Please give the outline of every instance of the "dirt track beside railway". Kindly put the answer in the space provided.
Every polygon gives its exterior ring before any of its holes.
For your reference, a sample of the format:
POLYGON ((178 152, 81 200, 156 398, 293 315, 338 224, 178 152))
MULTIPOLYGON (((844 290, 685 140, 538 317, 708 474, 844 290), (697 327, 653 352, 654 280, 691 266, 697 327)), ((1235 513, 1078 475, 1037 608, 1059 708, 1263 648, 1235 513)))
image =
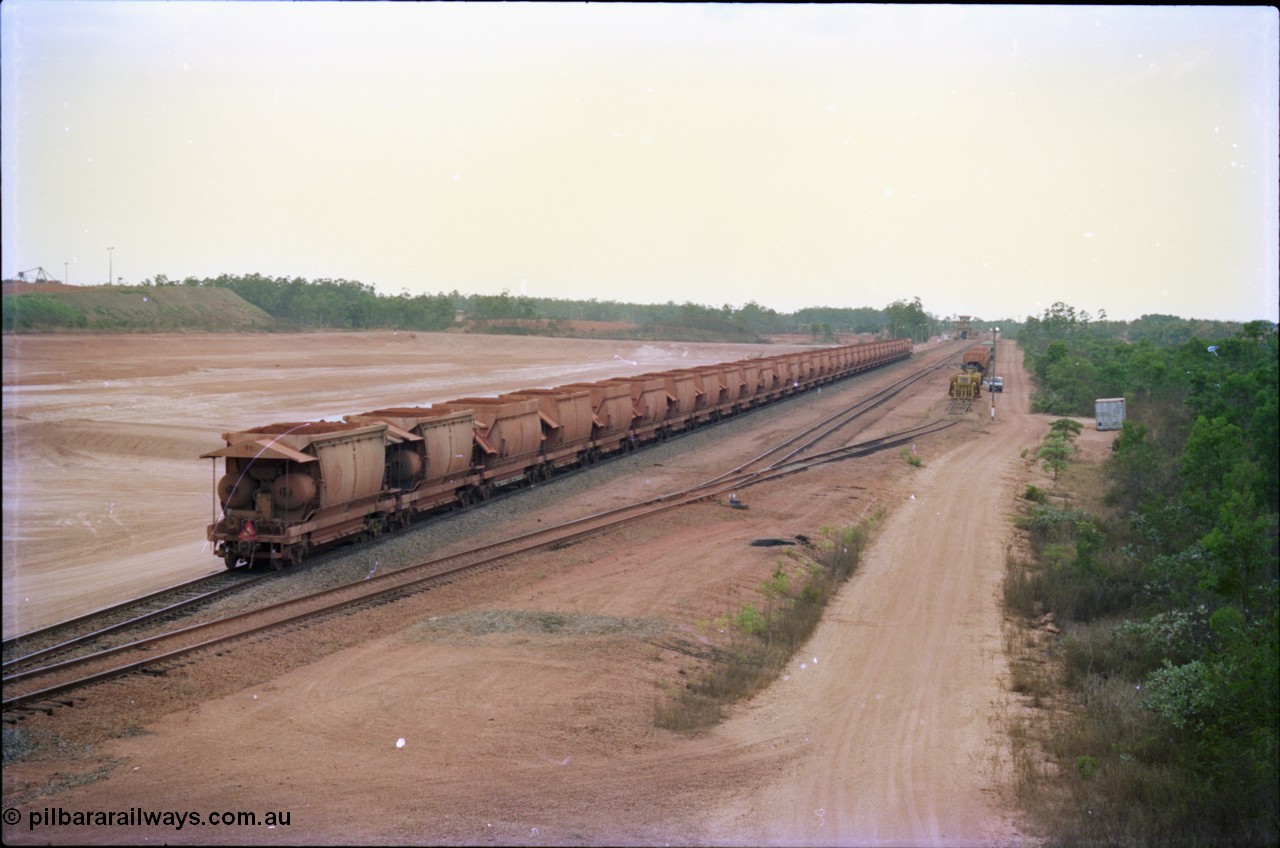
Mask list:
MULTIPOLYGON (((77 714, 31 725, 66 737, 65 751, 5 769, 5 807, 290 811, 288 829, 64 829, 36 833, 5 827, 5 842, 103 842, 569 844, 1020 844, 1008 791, 1008 764, 1000 717, 1007 704, 999 593, 1014 493, 1033 470, 1019 454, 1040 440, 1048 423, 1027 413, 1027 381, 1007 344, 1001 367, 1008 384, 993 422, 985 405, 958 427, 913 446, 919 469, 895 451, 802 474, 742 492, 748 511, 701 503, 667 518, 517 561, 507 570, 307 631, 305 639, 273 639, 171 673, 162 681, 138 678, 97 688, 77 714), (751 547, 757 538, 821 537, 824 527, 846 526, 884 510, 876 541, 786 675, 709 734, 690 739, 653 727, 654 704, 699 671, 701 646, 724 643, 727 616, 765 600, 758 587, 790 559, 783 549, 751 547)), ((637 455, 636 472, 527 509, 502 507, 505 530, 542 524, 639 492, 668 492, 690 475, 703 480, 838 401, 832 390, 726 439, 703 434, 696 456, 674 441, 659 455, 637 455)), ((938 374, 895 410, 866 424, 859 439, 918 423, 945 408, 945 374, 938 374)), ((366 372, 347 375, 335 368, 324 388, 353 412, 386 403, 366 372)), ((554 372, 551 340, 530 340, 519 361, 554 372)), ((572 379, 610 376, 626 352, 598 350, 605 371, 572 379)), ((867 393, 892 378, 888 373, 862 377, 850 389, 867 393)), ((720 346, 702 361, 742 358, 740 346, 720 346)), ((536 386, 528 369, 494 389, 536 386)), ((477 390, 470 383, 444 392, 454 398, 477 390)), ((678 345, 665 348, 664 361, 682 356, 678 345)))

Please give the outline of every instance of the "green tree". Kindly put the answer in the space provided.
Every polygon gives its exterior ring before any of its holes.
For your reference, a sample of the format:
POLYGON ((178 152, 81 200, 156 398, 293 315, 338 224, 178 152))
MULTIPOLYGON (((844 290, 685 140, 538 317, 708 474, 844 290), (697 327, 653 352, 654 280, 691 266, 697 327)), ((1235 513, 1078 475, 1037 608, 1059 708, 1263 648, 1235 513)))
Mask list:
POLYGON ((896 338, 911 338, 920 325, 931 326, 931 318, 925 311, 920 299, 917 295, 912 301, 898 300, 888 305, 885 309, 884 327, 896 338))
POLYGON ((1055 484, 1058 480, 1059 473, 1067 467, 1069 457, 1075 452, 1075 448, 1064 438, 1056 436, 1048 436, 1043 442, 1037 453, 1037 457, 1043 460, 1042 468, 1047 472, 1052 472, 1055 484))

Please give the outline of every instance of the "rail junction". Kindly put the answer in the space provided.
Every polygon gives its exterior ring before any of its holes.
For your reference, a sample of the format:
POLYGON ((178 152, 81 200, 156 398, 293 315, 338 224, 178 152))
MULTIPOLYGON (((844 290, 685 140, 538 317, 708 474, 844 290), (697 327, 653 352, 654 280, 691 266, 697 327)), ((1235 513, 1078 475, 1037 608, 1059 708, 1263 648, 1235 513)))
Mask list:
POLYGON ((715 498, 813 467, 891 449, 958 424, 969 409, 953 403, 943 417, 870 440, 819 448, 835 440, 841 429, 887 403, 939 369, 951 367, 959 354, 948 347, 877 395, 856 400, 842 410, 735 467, 700 484, 583 517, 362 580, 218 619, 174 628, 105 647, 101 640, 109 634, 122 634, 190 610, 270 576, 265 574, 230 572, 189 582, 5 642, 3 710, 8 724, 33 711, 52 715, 58 708, 74 706, 82 696, 70 694, 91 685, 129 673, 163 674, 166 669, 189 662, 188 656, 284 628, 294 628, 390 602, 458 580, 467 574, 497 568, 514 555, 566 544, 689 504, 715 498))

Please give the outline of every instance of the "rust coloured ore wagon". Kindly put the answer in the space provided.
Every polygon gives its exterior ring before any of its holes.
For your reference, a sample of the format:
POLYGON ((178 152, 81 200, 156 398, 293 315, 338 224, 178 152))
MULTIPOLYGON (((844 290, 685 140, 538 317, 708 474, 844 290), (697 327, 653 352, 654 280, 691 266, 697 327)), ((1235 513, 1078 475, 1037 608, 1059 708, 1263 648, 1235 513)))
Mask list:
POLYGON ((991 353, 989 348, 984 346, 979 346, 968 349, 964 354, 962 360, 962 368, 969 370, 975 370, 980 373, 984 373, 988 370, 991 353))
POLYGON ((489 499, 497 487, 525 478, 527 468, 540 464, 542 429, 538 399, 465 398, 437 405, 431 408, 458 412, 470 410, 473 414, 474 432, 473 468, 479 479, 459 490, 458 498, 462 505, 489 499))
POLYGON ((640 375, 641 377, 663 380, 667 397, 667 410, 664 422, 667 431, 675 431, 689 429, 696 426, 699 399, 701 395, 697 378, 694 374, 677 370, 640 375))
POLYGON ((594 425, 594 409, 589 391, 585 388, 562 388, 558 389, 527 389, 499 396, 504 400, 536 400, 542 429, 541 462, 531 466, 527 474, 528 482, 533 483, 550 478, 556 468, 572 465, 580 461, 582 452, 589 449, 594 425))
POLYGON ((579 383, 558 387, 558 390, 582 388, 588 392, 593 412, 593 423, 591 441, 580 457, 585 464, 592 464, 604 453, 630 449, 635 445, 630 435, 632 422, 636 419, 635 405, 631 397, 630 386, 624 383, 614 383, 608 380, 596 383, 579 383))
POLYGON ((474 414, 471 409, 458 410, 424 407, 397 407, 346 416, 346 420, 353 423, 386 423, 393 434, 402 435, 399 443, 389 443, 387 449, 388 483, 397 490, 395 524, 402 526, 408 524, 413 514, 430 511, 455 504, 458 490, 479 484, 478 475, 473 474, 474 414))
POLYGON ((394 510, 394 496, 385 485, 387 443, 399 441, 385 423, 369 424, 306 422, 274 424, 248 431, 224 434, 226 446, 201 456, 225 458, 226 472, 217 486, 224 513, 208 528, 215 554, 222 557, 230 569, 240 563, 268 559, 275 568, 299 561, 312 544, 319 544, 369 531, 380 532, 385 515, 394 510))
POLYGON ((633 417, 630 427, 629 435, 641 444, 660 439, 665 439, 669 431, 666 422, 670 403, 664 378, 659 377, 620 377, 603 383, 626 387, 633 403, 633 417))

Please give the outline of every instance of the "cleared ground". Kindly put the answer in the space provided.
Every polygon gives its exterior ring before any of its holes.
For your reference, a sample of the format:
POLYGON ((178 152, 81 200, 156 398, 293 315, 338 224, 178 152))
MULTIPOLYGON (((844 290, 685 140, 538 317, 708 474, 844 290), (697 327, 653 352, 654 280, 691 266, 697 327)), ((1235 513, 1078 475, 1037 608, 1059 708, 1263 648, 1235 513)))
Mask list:
MULTIPOLYGON (((748 511, 703 502, 662 519, 513 562, 509 569, 281 638, 262 640, 153 679, 131 679, 90 689, 82 706, 26 723, 31 737, 57 733, 61 748, 4 770, 5 805, 19 808, 289 811, 289 828, 4 828, 5 842, 384 843, 525 844, 1020 844, 1011 803, 1001 714, 1007 706, 999 593, 1015 493, 1033 471, 1020 453, 1037 445, 1048 423, 1027 413, 1027 382, 1006 344, 1006 388, 993 421, 985 404, 957 427, 912 446, 919 469, 896 451, 816 470, 741 492, 748 511), (691 739, 653 727, 654 706, 700 671, 708 646, 729 644, 728 620, 746 605, 769 603, 759 586, 777 570, 803 567, 786 549, 752 547, 757 538, 823 537, 823 527, 846 527, 882 510, 881 528, 860 569, 837 598, 817 633, 781 679, 706 735, 691 739)), ((196 389, 195 364, 151 357, 161 373, 149 377, 138 359, 116 406, 165 404, 144 388, 188 379, 208 424, 180 436, 196 449, 169 447, 186 462, 224 428, 363 410, 406 399, 378 380, 398 357, 347 368, 280 343, 281 337, 221 339, 272 369, 241 362, 220 375, 222 395, 196 389)), ((628 470, 521 508, 506 503, 477 537, 543 524, 715 474, 851 397, 872 391, 902 371, 887 369, 718 432, 710 430, 636 456, 628 470)), ((621 346, 617 343, 444 337, 455 355, 465 341, 475 376, 422 375, 420 402, 625 373, 658 369, 745 357, 744 346, 621 346)), ((946 409, 944 372, 892 412, 847 433, 857 441, 926 420, 946 409)), ((432 367, 422 337, 334 337, 333 344, 374 355, 397 345, 432 367)), ((66 408, 16 420, 27 445, 86 403, 82 397, 66 408)), ((190 511, 206 521, 210 469, 194 460, 190 511)), ((57 560, 44 559, 44 568, 21 577, 27 589, 44 588, 57 560)), ((6 452, 9 448, 11 396, 6 356, 6 452)), ((190 539, 172 545, 191 561, 200 553, 190 539)), ((98 533, 117 523, 85 510, 98 533)), ((136 428, 150 419, 132 412, 117 418, 136 428)), ((76 383, 48 374, 28 386, 76 383)), ((45 526, 44 539, 63 538, 56 526, 45 526)), ((104 554, 85 574, 116 561, 104 554)), ((84 416, 74 432, 92 432, 84 416)))
POLYGON ((4 634, 5 638, 222 567, 207 549, 203 533, 216 508, 211 462, 197 457, 223 444, 222 433, 274 422, 316 420, 391 406, 422 405, 459 398, 739 359, 764 351, 772 354, 801 348, 790 346, 645 343, 471 335, 385 332, 245 335, 211 334, 3 336, 4 634))

